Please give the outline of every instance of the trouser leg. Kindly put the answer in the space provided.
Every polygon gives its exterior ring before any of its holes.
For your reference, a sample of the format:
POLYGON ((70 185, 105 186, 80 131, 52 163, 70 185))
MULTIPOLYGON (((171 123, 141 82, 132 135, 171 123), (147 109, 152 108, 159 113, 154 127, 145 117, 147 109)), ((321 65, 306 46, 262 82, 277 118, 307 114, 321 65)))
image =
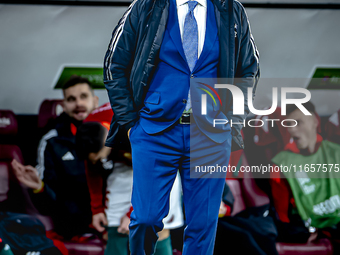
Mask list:
POLYGON ((131 214, 130 233, 130 247, 131 255, 136 255, 153 254, 158 236, 156 233, 163 229, 162 219, 167 216, 169 209, 169 197, 177 172, 180 154, 176 147, 178 146, 176 130, 172 130, 160 135, 149 135, 138 125, 132 129, 130 137, 132 150, 133 170, 133 180, 132 203, 134 210, 131 214))
POLYGON ((184 240, 183 255, 213 255, 219 208, 221 202, 226 173, 203 173, 200 178, 193 178, 189 171, 195 171, 195 166, 209 165, 216 166, 227 166, 229 161, 230 153, 230 148, 231 138, 230 133, 226 133, 229 137, 224 143, 218 144, 212 141, 205 136, 197 129, 191 128, 190 143, 190 157, 183 161, 182 169, 181 173, 183 190, 183 197, 187 226, 184 232, 184 240))

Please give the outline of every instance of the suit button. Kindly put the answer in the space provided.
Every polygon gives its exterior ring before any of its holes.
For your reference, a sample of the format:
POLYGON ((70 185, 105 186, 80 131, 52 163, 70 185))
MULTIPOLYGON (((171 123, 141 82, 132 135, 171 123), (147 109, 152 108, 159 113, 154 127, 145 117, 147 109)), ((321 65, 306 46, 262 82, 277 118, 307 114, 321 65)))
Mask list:
POLYGON ((190 76, 190 78, 194 78, 195 77, 192 73, 190 76))
POLYGON ((184 99, 182 100, 183 104, 186 104, 188 102, 186 101, 188 100, 184 99))

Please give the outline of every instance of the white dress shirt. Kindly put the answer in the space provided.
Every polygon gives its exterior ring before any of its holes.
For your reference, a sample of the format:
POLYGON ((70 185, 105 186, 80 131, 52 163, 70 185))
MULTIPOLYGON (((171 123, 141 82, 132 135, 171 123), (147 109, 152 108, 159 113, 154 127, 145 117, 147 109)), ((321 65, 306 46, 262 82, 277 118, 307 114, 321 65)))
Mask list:
MULTIPOLYGON (((198 3, 195 8, 194 11, 194 15, 197 23, 198 31, 198 59, 203 49, 203 48, 205 37, 206 27, 207 5, 207 1, 205 0, 196 0, 198 3)), ((187 4, 188 0, 176 0, 179 25, 181 37, 181 38, 183 42, 183 34, 185 18, 187 14, 189 9, 187 4)))

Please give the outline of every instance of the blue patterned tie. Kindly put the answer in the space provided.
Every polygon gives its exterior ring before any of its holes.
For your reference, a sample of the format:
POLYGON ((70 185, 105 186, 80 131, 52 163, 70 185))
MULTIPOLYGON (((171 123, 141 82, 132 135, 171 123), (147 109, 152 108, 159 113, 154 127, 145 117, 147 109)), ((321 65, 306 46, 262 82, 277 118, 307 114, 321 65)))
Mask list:
MULTIPOLYGON (((199 3, 196 1, 188 1, 188 4, 189 10, 185 18, 183 36, 183 48, 187 61, 189 67, 191 72, 192 72, 194 68, 198 58, 198 32, 197 23, 193 12, 195 7, 199 3)), ((189 91, 188 100, 185 108, 185 112, 191 112, 191 100, 190 93, 189 91)))
POLYGON ((197 23, 193 13, 194 9, 198 3, 197 1, 189 1, 188 4, 189 10, 185 18, 183 36, 183 46, 184 52, 191 72, 193 70, 197 61, 198 57, 198 32, 197 23))

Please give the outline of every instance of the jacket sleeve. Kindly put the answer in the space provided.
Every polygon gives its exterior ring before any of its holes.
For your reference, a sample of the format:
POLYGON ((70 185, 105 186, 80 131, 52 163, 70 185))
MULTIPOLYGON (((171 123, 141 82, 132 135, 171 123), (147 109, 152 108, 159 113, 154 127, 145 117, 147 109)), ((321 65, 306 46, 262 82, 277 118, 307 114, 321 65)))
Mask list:
POLYGON ((43 148, 43 160, 44 170, 43 174, 44 188, 38 193, 31 195, 33 203, 37 208, 39 212, 45 215, 51 215, 56 209, 56 196, 57 182, 57 178, 54 165, 55 166, 51 152, 51 146, 47 141, 47 145, 43 148))
POLYGON ((260 74, 259 63, 259 55, 251 30, 248 18, 244 8, 240 3, 241 7, 241 37, 239 55, 239 59, 237 64, 235 78, 253 78, 253 85, 255 91, 257 83, 260 74))
POLYGON ((137 0, 135 0, 129 7, 114 30, 112 36, 104 61, 104 82, 114 114, 114 118, 117 125, 124 128, 126 131, 135 124, 137 117, 137 113, 134 104, 131 87, 130 86, 130 74, 134 59, 137 38, 138 20, 138 5, 137 0))
POLYGON ((104 213, 103 196, 103 179, 100 173, 95 169, 94 170, 92 164, 87 161, 85 161, 85 169, 87 182, 89 189, 91 201, 91 207, 92 215, 95 215, 99 213, 104 213))
MULTIPOLYGON (((233 143, 232 151, 243 148, 243 140, 240 132, 243 126, 242 122, 243 123, 249 113, 248 98, 248 88, 253 88, 252 99, 254 99, 255 93, 256 88, 260 74, 259 63, 259 54, 255 44, 254 38, 253 38, 248 18, 244 8, 239 2, 235 1, 239 8, 240 16, 240 26, 241 24, 239 39, 240 37, 240 46, 238 54, 238 60, 236 68, 235 79, 235 84, 242 90, 244 97, 244 115, 233 115, 233 106, 230 110, 227 115, 228 119, 235 123, 240 123, 233 126, 232 133, 234 142, 233 143)), ((236 34, 237 32, 235 27, 236 34)))

